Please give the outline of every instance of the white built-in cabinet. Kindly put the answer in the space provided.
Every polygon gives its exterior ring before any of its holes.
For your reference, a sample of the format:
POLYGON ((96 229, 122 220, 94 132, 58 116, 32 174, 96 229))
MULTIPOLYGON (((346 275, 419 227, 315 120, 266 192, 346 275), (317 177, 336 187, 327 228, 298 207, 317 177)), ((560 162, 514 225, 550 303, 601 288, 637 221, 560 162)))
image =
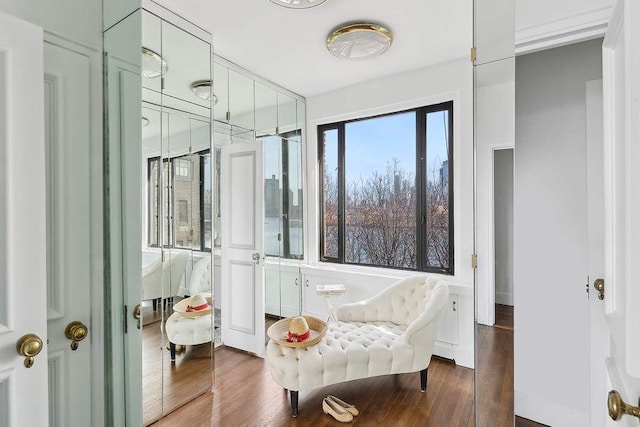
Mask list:
POLYGON ((265 263, 265 313, 269 315, 280 317, 286 317, 297 316, 301 313, 300 306, 300 289, 302 281, 298 265, 283 265, 279 264, 277 259, 269 260, 265 263))

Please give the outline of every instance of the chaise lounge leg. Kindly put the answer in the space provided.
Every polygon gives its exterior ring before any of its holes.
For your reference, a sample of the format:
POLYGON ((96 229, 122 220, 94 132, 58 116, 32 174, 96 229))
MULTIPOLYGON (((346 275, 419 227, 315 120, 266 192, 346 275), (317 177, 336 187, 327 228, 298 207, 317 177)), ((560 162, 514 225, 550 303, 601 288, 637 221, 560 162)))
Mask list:
POLYGON ((423 369, 425 370, 420 371, 421 388, 421 392, 426 392, 427 386, 427 374, 428 368, 423 369))
POLYGON ((174 343, 170 342, 170 348, 171 360, 171 364, 175 364, 176 346, 174 343))
POLYGON ((291 407, 292 411, 292 416, 297 418, 298 414, 298 391, 290 390, 291 407))

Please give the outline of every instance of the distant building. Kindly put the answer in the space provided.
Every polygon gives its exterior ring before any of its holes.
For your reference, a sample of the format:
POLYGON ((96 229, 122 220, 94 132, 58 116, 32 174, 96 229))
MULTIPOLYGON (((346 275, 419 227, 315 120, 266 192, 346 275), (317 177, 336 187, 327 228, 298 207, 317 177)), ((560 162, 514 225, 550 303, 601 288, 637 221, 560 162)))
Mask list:
POLYGON ((448 177, 449 173, 448 164, 448 160, 444 160, 446 161, 443 161, 441 167, 439 171, 439 183, 442 185, 447 185, 448 183, 448 177))

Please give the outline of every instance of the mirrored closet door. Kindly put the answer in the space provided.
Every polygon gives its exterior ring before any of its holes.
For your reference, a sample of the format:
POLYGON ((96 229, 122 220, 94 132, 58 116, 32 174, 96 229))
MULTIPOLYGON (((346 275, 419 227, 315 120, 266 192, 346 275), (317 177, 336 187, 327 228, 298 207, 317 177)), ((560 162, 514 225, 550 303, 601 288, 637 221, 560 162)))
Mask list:
POLYGON ((108 171, 107 212, 110 216, 111 286, 108 302, 113 318, 108 338, 114 347, 114 354, 122 353, 122 361, 114 356, 110 368, 115 390, 124 389, 124 395, 109 396, 114 424, 148 425, 212 388, 213 366, 213 283, 212 266, 213 228, 211 139, 212 100, 211 96, 212 60, 211 36, 195 26, 151 2, 146 1, 105 31, 108 127, 107 143, 108 171), (124 331, 118 320, 123 315, 124 331))
POLYGON ((170 23, 170 16, 159 16, 152 11, 142 10, 142 143, 141 186, 143 219, 142 270, 143 414, 144 425, 149 424, 210 389, 212 384, 212 357, 213 315, 210 307, 213 297, 211 267, 212 198, 210 145, 211 141, 211 46, 208 41, 179 27, 180 21, 170 23), (196 298, 204 298, 205 309, 191 310, 199 305, 196 298))

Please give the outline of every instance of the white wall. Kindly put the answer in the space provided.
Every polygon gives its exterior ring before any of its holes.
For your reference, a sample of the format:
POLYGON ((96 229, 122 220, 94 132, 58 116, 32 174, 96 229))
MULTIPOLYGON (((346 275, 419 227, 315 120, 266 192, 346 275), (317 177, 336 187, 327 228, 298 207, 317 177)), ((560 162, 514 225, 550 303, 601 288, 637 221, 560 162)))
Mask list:
POLYGON ((515 414, 557 427, 589 424, 589 372, 588 311, 585 287, 588 272, 586 130, 586 82, 601 78, 601 39, 519 57, 516 61, 515 123, 514 272, 515 291, 514 302, 515 414))
POLYGON ((50 32, 92 48, 102 48, 102 0, 68 0, 42 1, 8 0, 1 3, 0 10, 41 27, 50 32))
POLYGON ((513 149, 494 150, 494 203, 495 267, 495 300, 496 304, 513 305, 513 177, 513 149))
POLYGON ((313 266, 314 274, 321 274, 323 269, 331 278, 342 277, 350 289, 345 297, 350 301, 372 295, 399 278, 408 276, 416 272, 367 267, 339 266, 328 263, 319 263, 318 187, 313 184, 318 182, 317 140, 317 125, 403 110, 450 100, 454 100, 454 152, 453 156, 454 172, 454 276, 443 276, 455 286, 453 291, 461 296, 458 312, 459 320, 459 354, 455 361, 465 366, 473 366, 473 274, 469 258, 473 252, 473 118, 472 64, 467 57, 458 60, 423 69, 406 72, 366 82, 307 98, 306 192, 305 197, 306 220, 305 227, 305 259, 313 266), (359 280, 360 275, 364 278, 371 275, 379 276, 380 280, 359 280))

